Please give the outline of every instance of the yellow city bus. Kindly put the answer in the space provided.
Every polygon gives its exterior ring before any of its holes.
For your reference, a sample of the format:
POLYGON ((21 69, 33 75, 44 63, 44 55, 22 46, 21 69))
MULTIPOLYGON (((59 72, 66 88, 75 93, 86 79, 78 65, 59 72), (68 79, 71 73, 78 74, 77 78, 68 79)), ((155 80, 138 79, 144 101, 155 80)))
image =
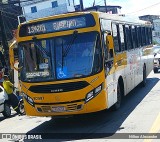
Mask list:
POLYGON ((120 107, 123 96, 127 95, 131 90, 141 83, 144 87, 146 83, 146 78, 153 68, 152 39, 152 31, 150 23, 137 20, 127 16, 115 15, 97 12, 79 12, 77 13, 70 13, 37 19, 19 25, 17 40, 19 56, 18 58, 19 62, 20 80, 21 89, 24 99, 26 114, 32 116, 65 116, 95 112, 111 108, 116 110, 120 107))

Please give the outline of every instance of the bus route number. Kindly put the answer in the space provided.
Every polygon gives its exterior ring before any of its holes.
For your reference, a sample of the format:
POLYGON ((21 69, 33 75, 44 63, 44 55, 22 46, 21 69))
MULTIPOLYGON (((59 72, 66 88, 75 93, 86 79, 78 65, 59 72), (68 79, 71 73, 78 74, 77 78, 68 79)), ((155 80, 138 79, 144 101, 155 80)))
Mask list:
POLYGON ((68 29, 72 28, 77 26, 77 24, 76 20, 72 19, 74 20, 67 20, 69 21, 65 20, 56 22, 53 23, 53 29, 55 30, 68 29))
POLYGON ((29 26, 28 29, 28 34, 33 34, 37 33, 46 32, 46 28, 45 25, 41 24, 42 25, 29 26))

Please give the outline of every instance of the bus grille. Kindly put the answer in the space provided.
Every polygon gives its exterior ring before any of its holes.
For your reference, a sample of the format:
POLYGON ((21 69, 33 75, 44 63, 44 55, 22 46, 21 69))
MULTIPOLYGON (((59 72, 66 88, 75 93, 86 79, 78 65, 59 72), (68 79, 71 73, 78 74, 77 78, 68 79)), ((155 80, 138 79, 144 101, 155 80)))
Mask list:
POLYGON ((51 112, 51 107, 49 106, 43 106, 41 107, 42 111, 43 112, 51 112))
POLYGON ((78 82, 74 82, 66 83, 56 84, 42 85, 32 86, 28 89, 32 92, 35 93, 54 93, 67 92, 71 91, 78 90, 82 89, 88 86, 89 84, 88 82, 84 81, 80 81, 78 82))
POLYGON ((73 111, 82 109, 82 105, 72 104, 71 105, 67 105, 67 111, 73 111))
MULTIPOLYGON (((82 109, 82 104, 68 104, 70 105, 66 105, 65 108, 66 108, 65 112, 73 111, 77 111, 82 109)), ((37 107, 37 110, 40 112, 44 112, 49 113, 54 112, 52 110, 52 106, 40 106, 42 107, 37 107)))

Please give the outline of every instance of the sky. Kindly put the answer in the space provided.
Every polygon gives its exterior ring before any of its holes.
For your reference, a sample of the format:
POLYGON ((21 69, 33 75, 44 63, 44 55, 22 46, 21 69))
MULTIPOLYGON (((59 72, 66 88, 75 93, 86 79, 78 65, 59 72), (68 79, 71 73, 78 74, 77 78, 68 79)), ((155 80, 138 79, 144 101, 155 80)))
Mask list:
MULTIPOLYGON (((113 5, 120 6, 122 7, 121 12, 121 14, 136 15, 136 16, 149 15, 160 15, 160 0, 106 0, 107 5, 113 5)), ((84 6, 85 7, 89 7, 93 5, 94 0, 83 0, 84 6)), ((104 0, 95 0, 95 4, 98 5, 104 5, 104 0)), ((75 0, 75 3, 78 4, 79 2, 79 0, 75 0)))

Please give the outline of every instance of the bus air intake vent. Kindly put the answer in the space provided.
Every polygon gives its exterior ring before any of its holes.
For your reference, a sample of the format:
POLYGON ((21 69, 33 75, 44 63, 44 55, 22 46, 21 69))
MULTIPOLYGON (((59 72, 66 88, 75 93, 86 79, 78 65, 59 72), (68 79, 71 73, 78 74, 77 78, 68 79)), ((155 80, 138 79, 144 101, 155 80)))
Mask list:
POLYGON ((35 93, 57 93, 66 92, 78 90, 82 89, 88 86, 89 84, 88 82, 84 81, 80 81, 78 82, 74 82, 66 83, 56 84, 42 85, 32 86, 28 89, 32 92, 35 93))
POLYGON ((43 112, 51 112, 51 107, 49 106, 43 106, 41 107, 43 112))
POLYGON ((67 111, 74 111, 82 109, 82 105, 72 104, 68 105, 67 106, 67 111))

